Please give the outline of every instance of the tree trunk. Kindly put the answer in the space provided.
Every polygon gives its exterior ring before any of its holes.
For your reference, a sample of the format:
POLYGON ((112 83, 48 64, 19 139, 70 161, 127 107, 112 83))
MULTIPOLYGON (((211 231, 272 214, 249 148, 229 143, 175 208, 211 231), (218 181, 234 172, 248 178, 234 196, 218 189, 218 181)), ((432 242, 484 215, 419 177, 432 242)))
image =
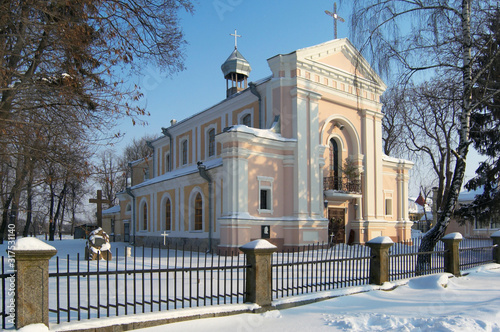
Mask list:
POLYGON ((30 177, 27 184, 27 210, 26 223, 23 232, 23 237, 28 237, 29 233, 29 229, 31 225, 32 221, 32 178, 30 177))
MULTIPOLYGON (((472 99, 472 78, 471 55, 470 13, 470 0, 462 0, 462 20, 463 42, 463 67, 462 71, 463 75, 463 100, 462 111, 460 114, 460 127, 458 151, 456 153, 456 162, 453 179, 448 194, 445 198, 441 215, 438 216, 438 220, 436 224, 430 231, 426 233, 419 248, 419 252, 425 252, 432 251, 437 243, 444 235, 453 214, 463 182, 466 165, 466 159, 470 142, 469 141, 469 136, 472 99)), ((416 270, 416 275, 421 275, 430 269, 431 259, 430 254, 418 255, 416 270)))
POLYGON ((2 223, 0 226, 0 244, 2 244, 5 236, 5 230, 7 229, 7 225, 11 222, 9 214, 9 209, 15 200, 16 196, 20 196, 20 191, 23 184, 24 179, 27 174, 27 170, 26 167, 23 167, 20 176, 16 176, 16 180, 7 199, 6 200, 3 207, 2 219, 2 223))
POLYGON ((50 186, 50 198, 49 217, 49 241, 54 241, 55 224, 54 217, 54 211, 55 195, 54 190, 52 182, 49 186, 50 186))
MULTIPOLYGON (((62 202, 64 198, 67 184, 67 182, 65 182, 63 188, 60 193, 57 205, 56 211, 50 224, 49 235, 49 241, 54 241, 56 227, 58 223, 58 219, 61 211, 62 202)), ((51 198, 52 204, 51 208, 53 212, 53 203, 54 199, 55 198, 51 198)), ((52 195, 52 197, 55 197, 55 195, 52 195)))

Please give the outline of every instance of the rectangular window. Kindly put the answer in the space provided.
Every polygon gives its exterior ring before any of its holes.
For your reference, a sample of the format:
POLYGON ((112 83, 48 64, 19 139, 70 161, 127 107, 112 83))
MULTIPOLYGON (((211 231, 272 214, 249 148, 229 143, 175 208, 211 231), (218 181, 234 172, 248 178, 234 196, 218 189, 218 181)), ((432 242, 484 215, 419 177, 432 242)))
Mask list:
POLYGON ((260 190, 260 209, 263 210, 268 210, 269 208, 269 203, 268 201, 269 193, 267 189, 264 189, 260 190))
POLYGON ((392 198, 390 199, 386 199, 385 202, 385 215, 390 216, 394 215, 393 214, 392 209, 392 198))
POLYGON ((208 134, 208 156, 210 157, 214 155, 215 155, 215 129, 211 129, 208 134))
POLYGON ((182 143, 182 164, 185 165, 189 162, 187 160, 188 158, 188 141, 186 140, 185 139, 182 143))
POLYGON ((171 171, 170 166, 170 154, 167 154, 165 160, 165 172, 169 172, 171 171))
POLYGON ((259 184, 259 190, 258 192, 259 196, 258 211, 260 215, 262 213, 267 214, 273 214, 273 195, 272 191, 274 179, 275 178, 263 176, 257 176, 259 184))

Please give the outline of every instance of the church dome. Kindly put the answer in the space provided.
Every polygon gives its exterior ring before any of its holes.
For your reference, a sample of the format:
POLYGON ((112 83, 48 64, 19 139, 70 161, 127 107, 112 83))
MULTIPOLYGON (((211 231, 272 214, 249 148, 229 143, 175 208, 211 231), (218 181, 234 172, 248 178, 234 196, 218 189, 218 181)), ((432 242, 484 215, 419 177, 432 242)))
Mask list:
POLYGON ((229 97, 247 88, 247 79, 251 70, 250 63, 241 55, 236 46, 234 50, 231 54, 227 59, 221 66, 222 71, 226 80, 226 97, 229 97))
POLYGON ((243 75, 244 76, 248 77, 250 72, 251 72, 251 68, 249 63, 237 49, 236 47, 234 50, 224 63, 222 64, 221 68, 226 79, 231 79, 233 76, 233 74, 237 74, 238 80, 236 81, 240 81, 244 79, 243 75))

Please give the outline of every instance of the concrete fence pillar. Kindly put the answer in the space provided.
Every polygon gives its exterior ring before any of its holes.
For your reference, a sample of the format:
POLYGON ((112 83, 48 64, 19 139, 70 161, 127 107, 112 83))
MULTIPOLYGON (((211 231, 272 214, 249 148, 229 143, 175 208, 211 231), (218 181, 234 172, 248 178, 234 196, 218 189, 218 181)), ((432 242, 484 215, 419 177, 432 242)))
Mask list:
POLYGON ((49 270, 49 259, 58 252, 55 248, 35 238, 21 238, 16 241, 12 249, 14 255, 16 267, 16 278, 15 283, 16 287, 15 298, 15 306, 16 310, 15 323, 16 328, 19 329, 27 325, 42 323, 49 326, 49 303, 48 299, 49 289, 49 282, 48 278, 49 270))
POLYGON ((493 241, 493 245, 495 245, 495 247, 493 249, 493 261, 498 264, 500 264, 500 230, 495 232, 491 235, 491 237, 493 241))
POLYGON ((246 254, 248 266, 246 276, 246 293, 245 302, 250 302, 255 303, 264 308, 269 307, 272 301, 272 271, 271 267, 272 259, 272 255, 277 249, 277 247, 265 240, 261 239, 247 243, 239 248, 242 252, 246 254))
POLYGON ((394 244, 392 240, 388 237, 384 236, 380 236, 373 239, 367 242, 366 246, 370 247, 371 251, 370 268, 370 284, 382 285, 385 282, 389 281, 389 248, 394 244))
POLYGON ((460 269, 459 252, 459 244, 463 238, 461 234, 457 232, 456 232, 445 235, 441 240, 444 244, 445 253, 444 254, 444 264, 445 272, 450 273, 458 277, 461 275, 460 269))

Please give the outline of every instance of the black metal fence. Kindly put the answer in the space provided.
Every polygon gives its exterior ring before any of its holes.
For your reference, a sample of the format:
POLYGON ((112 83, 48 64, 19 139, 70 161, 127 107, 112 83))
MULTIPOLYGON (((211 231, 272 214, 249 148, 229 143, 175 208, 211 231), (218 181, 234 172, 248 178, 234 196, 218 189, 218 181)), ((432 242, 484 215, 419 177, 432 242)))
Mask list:
MULTIPOLYGON (((49 287, 49 322, 57 323, 88 319, 219 304, 242 303, 245 296, 246 270, 248 266, 245 255, 233 256, 216 256, 185 248, 175 249, 145 248, 134 248, 129 258, 126 251, 120 254, 117 249, 111 261, 88 261, 79 256, 56 257, 50 260, 49 287)), ((339 244, 334 246, 324 245, 312 245, 298 249, 274 253, 272 257, 272 299, 295 295, 368 284, 370 267, 371 252, 367 246, 339 244)), ((389 279, 394 280, 414 277, 418 256, 428 254, 431 259, 428 269, 420 274, 444 273, 444 245, 440 241, 431 253, 418 253, 420 241, 413 238, 413 242, 393 244, 389 253, 389 279)), ((459 247, 460 265, 461 270, 493 262, 493 247, 491 239, 463 239, 459 247)), ((2 269, 0 279, 2 329, 13 328, 9 307, 13 296, 10 286, 14 277, 6 259, 3 255, 1 259, 2 269)))
POLYGON ((323 182, 324 190, 336 190, 345 192, 349 192, 360 193, 361 191, 361 183, 357 180, 351 180, 341 176, 324 177, 323 182))
POLYGON ((56 323, 87 319, 158 311, 189 307, 234 303, 242 303, 245 293, 246 259, 244 255, 236 256, 222 256, 208 255, 198 251, 141 247, 143 248, 134 248, 132 256, 128 258, 125 253, 120 256, 117 249, 112 261, 94 261, 82 260, 79 254, 75 257, 55 257, 54 272, 49 272, 49 287, 51 291, 49 298, 49 321, 56 323))
POLYGON ((273 279, 272 289, 273 299, 300 294, 309 293, 339 288, 368 284, 369 280, 370 248, 364 246, 358 245, 349 246, 344 244, 340 244, 330 247, 319 245, 312 245, 295 250, 289 250, 273 254, 272 271, 273 279))
POLYGON ((15 278, 16 274, 13 266, 10 266, 9 259, 3 256, 1 258, 1 272, 0 277, 1 289, 1 310, 2 310, 0 314, 2 323, 2 329, 14 326, 15 308, 15 303, 11 301, 14 299, 15 283, 15 278))
POLYGON ((464 238, 459 245, 459 265, 461 270, 467 269, 494 262, 493 257, 493 249, 494 247, 492 238, 464 238))
POLYGON ((424 275, 444 272, 444 245, 441 241, 437 243, 433 251, 429 252, 418 252, 421 241, 422 240, 417 238, 406 242, 395 243, 389 250, 389 279, 390 281, 415 277, 418 258, 427 254, 430 263, 425 265, 424 268, 419 270, 419 274, 424 275))

